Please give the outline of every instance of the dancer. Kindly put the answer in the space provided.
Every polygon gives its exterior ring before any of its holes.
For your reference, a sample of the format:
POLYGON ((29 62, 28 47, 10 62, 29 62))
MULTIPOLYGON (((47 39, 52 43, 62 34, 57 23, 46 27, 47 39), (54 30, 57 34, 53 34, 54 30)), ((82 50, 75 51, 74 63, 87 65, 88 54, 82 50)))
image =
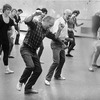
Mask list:
MULTIPOLYGON (((49 69, 48 73, 47 73, 45 81, 45 85, 46 85, 50 86, 50 82, 54 72, 55 70, 55 75, 54 76, 56 80, 65 80, 65 77, 63 77, 62 78, 61 73, 65 60, 65 49, 64 51, 65 46, 64 49, 61 45, 54 41, 51 42, 51 47, 53 54, 53 62, 49 69)), ((62 17, 58 18, 55 22, 54 26, 53 27, 53 33, 55 33, 57 37, 58 37, 63 41, 65 41, 66 38, 68 38, 67 30, 68 28, 67 24, 67 20, 68 20, 72 13, 71 10, 67 9, 64 11, 64 12, 62 17), (62 31, 60 32, 58 32, 60 27, 58 26, 61 25, 62 29, 62 31)))
MULTIPOLYGON (((8 35, 9 43, 9 58, 14 58, 14 57, 10 55, 14 45, 15 39, 15 35, 18 33, 16 29, 15 32, 12 32, 12 29, 8 31, 8 35)), ((17 23, 16 24, 14 16, 16 16, 17 10, 16 9, 12 9, 10 16, 10 17, 14 22, 14 23, 16 27, 17 23)))
POLYGON ((70 41, 69 44, 68 51, 66 55, 68 57, 72 57, 74 56, 69 53, 73 50, 73 49, 75 45, 75 40, 74 31, 76 31, 75 28, 76 25, 77 27, 83 25, 83 23, 79 24, 78 25, 76 17, 80 14, 79 10, 74 10, 76 11, 73 11, 71 16, 68 21, 68 32, 69 38, 72 38, 73 40, 74 41, 70 41))
POLYGON ((100 12, 97 12, 92 18, 92 31, 95 38, 97 35, 98 28, 100 27, 100 12))
POLYGON ((46 37, 47 37, 56 41, 59 41, 59 43, 64 44, 58 39, 56 39, 55 35, 50 32, 49 29, 49 28, 53 26, 54 22, 54 18, 50 17, 51 16, 47 16, 41 21, 43 22, 37 22, 33 20, 35 16, 42 15, 42 13, 40 12, 35 12, 35 13, 30 16, 31 17, 26 18, 25 23, 26 24, 28 25, 28 29, 29 28, 27 33, 24 39, 23 44, 20 49, 21 55, 26 65, 26 68, 25 68, 21 77, 17 85, 17 90, 19 90, 20 91, 24 82, 25 86, 24 92, 25 94, 29 94, 31 93, 35 94, 39 93, 37 91, 32 89, 32 86, 35 85, 36 82, 42 71, 42 70, 39 58, 36 52, 37 52, 37 50, 41 43, 45 36, 46 37))
POLYGON ((20 25, 21 21, 20 14, 24 13, 23 12, 22 9, 18 9, 17 12, 16 16, 14 17, 15 19, 16 24, 17 23, 15 28, 18 32, 17 36, 16 34, 15 45, 21 45, 19 44, 20 32, 20 25))
POLYGON ((2 45, 3 54, 4 52, 3 58, 3 62, 6 70, 5 71, 6 74, 14 73, 14 71, 10 70, 8 63, 9 48, 9 47, 8 32, 11 27, 13 32, 14 30, 14 24, 13 20, 9 17, 10 12, 12 8, 9 4, 5 4, 3 7, 3 12, 0 16, 0 48, 2 45))
POLYGON ((93 66, 89 67, 89 71, 94 72, 94 71, 96 68, 100 68, 100 65, 97 65, 97 61, 100 54, 100 26, 97 32, 97 40, 94 42, 93 47, 93 53, 91 55, 91 59, 90 64, 92 61, 92 65, 93 66))

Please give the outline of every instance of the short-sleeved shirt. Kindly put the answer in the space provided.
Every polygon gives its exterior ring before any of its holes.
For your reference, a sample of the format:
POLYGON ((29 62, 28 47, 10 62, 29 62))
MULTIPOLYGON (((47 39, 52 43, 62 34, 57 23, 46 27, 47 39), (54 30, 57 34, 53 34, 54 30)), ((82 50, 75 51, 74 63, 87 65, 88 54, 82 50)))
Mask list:
POLYGON ((8 41, 8 31, 10 30, 13 25, 14 27, 14 23, 13 21, 9 16, 9 23, 5 23, 3 19, 2 14, 0 16, 0 42, 5 43, 9 42, 8 41))
POLYGON ((53 27, 52 28, 52 32, 57 34, 59 24, 63 24, 64 26, 64 27, 61 32, 59 38, 62 40, 66 40, 64 39, 68 37, 68 31, 67 33, 68 26, 64 19, 62 18, 64 17, 62 17, 58 18, 55 22, 53 27))

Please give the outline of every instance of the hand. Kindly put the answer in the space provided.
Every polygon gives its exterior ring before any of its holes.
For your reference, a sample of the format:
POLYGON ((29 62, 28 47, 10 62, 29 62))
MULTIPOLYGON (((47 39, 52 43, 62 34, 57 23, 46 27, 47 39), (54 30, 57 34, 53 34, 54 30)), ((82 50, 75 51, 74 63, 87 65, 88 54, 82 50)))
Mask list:
POLYGON ((18 34, 18 32, 19 31, 15 30, 15 33, 18 34))
POLYGON ((61 22, 58 27, 59 30, 61 30, 65 27, 64 26, 61 22))
POLYGON ((78 31, 74 29, 75 33, 76 32, 78 31))
POLYGON ((66 49, 67 47, 64 43, 62 46, 62 49, 66 49))
POLYGON ((81 23, 82 26, 84 23, 81 23))

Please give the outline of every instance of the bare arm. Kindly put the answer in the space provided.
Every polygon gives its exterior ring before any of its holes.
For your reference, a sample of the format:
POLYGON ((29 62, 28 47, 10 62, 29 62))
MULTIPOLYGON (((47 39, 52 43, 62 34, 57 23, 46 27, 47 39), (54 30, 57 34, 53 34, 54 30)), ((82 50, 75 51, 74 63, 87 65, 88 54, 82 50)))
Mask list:
POLYGON ((59 37, 61 32, 64 27, 64 25, 60 23, 58 26, 58 29, 56 34, 55 35, 56 39, 57 38, 59 37))
POLYGON ((34 17, 42 14, 41 12, 36 12, 30 16, 29 17, 24 19, 24 22, 27 22, 32 21, 32 20, 34 17))
POLYGON ((75 25, 78 27, 84 24, 84 23, 79 24, 77 23, 77 19, 75 17, 75 25))

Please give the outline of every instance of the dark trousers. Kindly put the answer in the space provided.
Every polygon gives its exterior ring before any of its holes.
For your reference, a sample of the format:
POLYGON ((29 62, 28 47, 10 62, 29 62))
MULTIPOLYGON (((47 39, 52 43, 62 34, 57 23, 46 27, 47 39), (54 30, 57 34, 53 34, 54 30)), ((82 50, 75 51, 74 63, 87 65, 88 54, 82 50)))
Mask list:
POLYGON ((4 55, 3 53, 3 62, 6 67, 8 65, 8 61, 9 49, 9 41, 6 42, 6 43, 2 41, 1 43, 0 41, 0 54, 3 50, 4 55))
MULTIPOLYGON (((13 48, 14 43, 13 45, 14 38, 13 40, 13 38, 9 38, 9 51, 8 55, 10 55, 13 48)), ((2 49, 2 45, 0 48, 0 56, 3 50, 2 49)))
POLYGON ((73 31, 69 31, 68 29, 68 34, 69 38, 72 38, 73 40, 74 41, 70 41, 69 44, 68 50, 68 54, 70 54, 70 53, 74 47, 75 45, 75 41, 74 32, 73 31))
POLYGON ((30 51, 32 50, 25 45, 23 45, 20 50, 21 55, 26 65, 26 68, 25 68, 21 77, 19 81, 20 83, 24 83, 25 85, 25 90, 29 89, 33 88, 32 87, 36 82, 42 71, 41 65, 39 59, 38 54, 37 56, 36 51, 32 52, 34 51, 30 51))
POLYGON ((0 56, 2 53, 2 44, 0 47, 0 56))
POLYGON ((20 32, 20 30, 17 24, 15 27, 16 31, 17 29, 18 34, 16 35, 15 44, 19 44, 20 32))
POLYGON ((16 35, 15 44, 19 44, 19 40, 20 34, 19 33, 16 35))
POLYGON ((59 78, 61 76, 61 72, 65 61, 65 52, 66 51, 62 50, 62 48, 52 43, 51 46, 53 54, 53 61, 52 65, 51 65, 49 70, 46 76, 46 80, 51 81, 51 79, 53 75, 53 74, 55 70, 55 75, 54 76, 55 78, 59 78))
POLYGON ((14 38, 9 38, 9 55, 10 55, 13 48, 14 44, 13 45, 14 38))
POLYGON ((40 58, 42 54, 44 49, 43 42, 42 42, 39 49, 38 54, 39 59, 40 58))

